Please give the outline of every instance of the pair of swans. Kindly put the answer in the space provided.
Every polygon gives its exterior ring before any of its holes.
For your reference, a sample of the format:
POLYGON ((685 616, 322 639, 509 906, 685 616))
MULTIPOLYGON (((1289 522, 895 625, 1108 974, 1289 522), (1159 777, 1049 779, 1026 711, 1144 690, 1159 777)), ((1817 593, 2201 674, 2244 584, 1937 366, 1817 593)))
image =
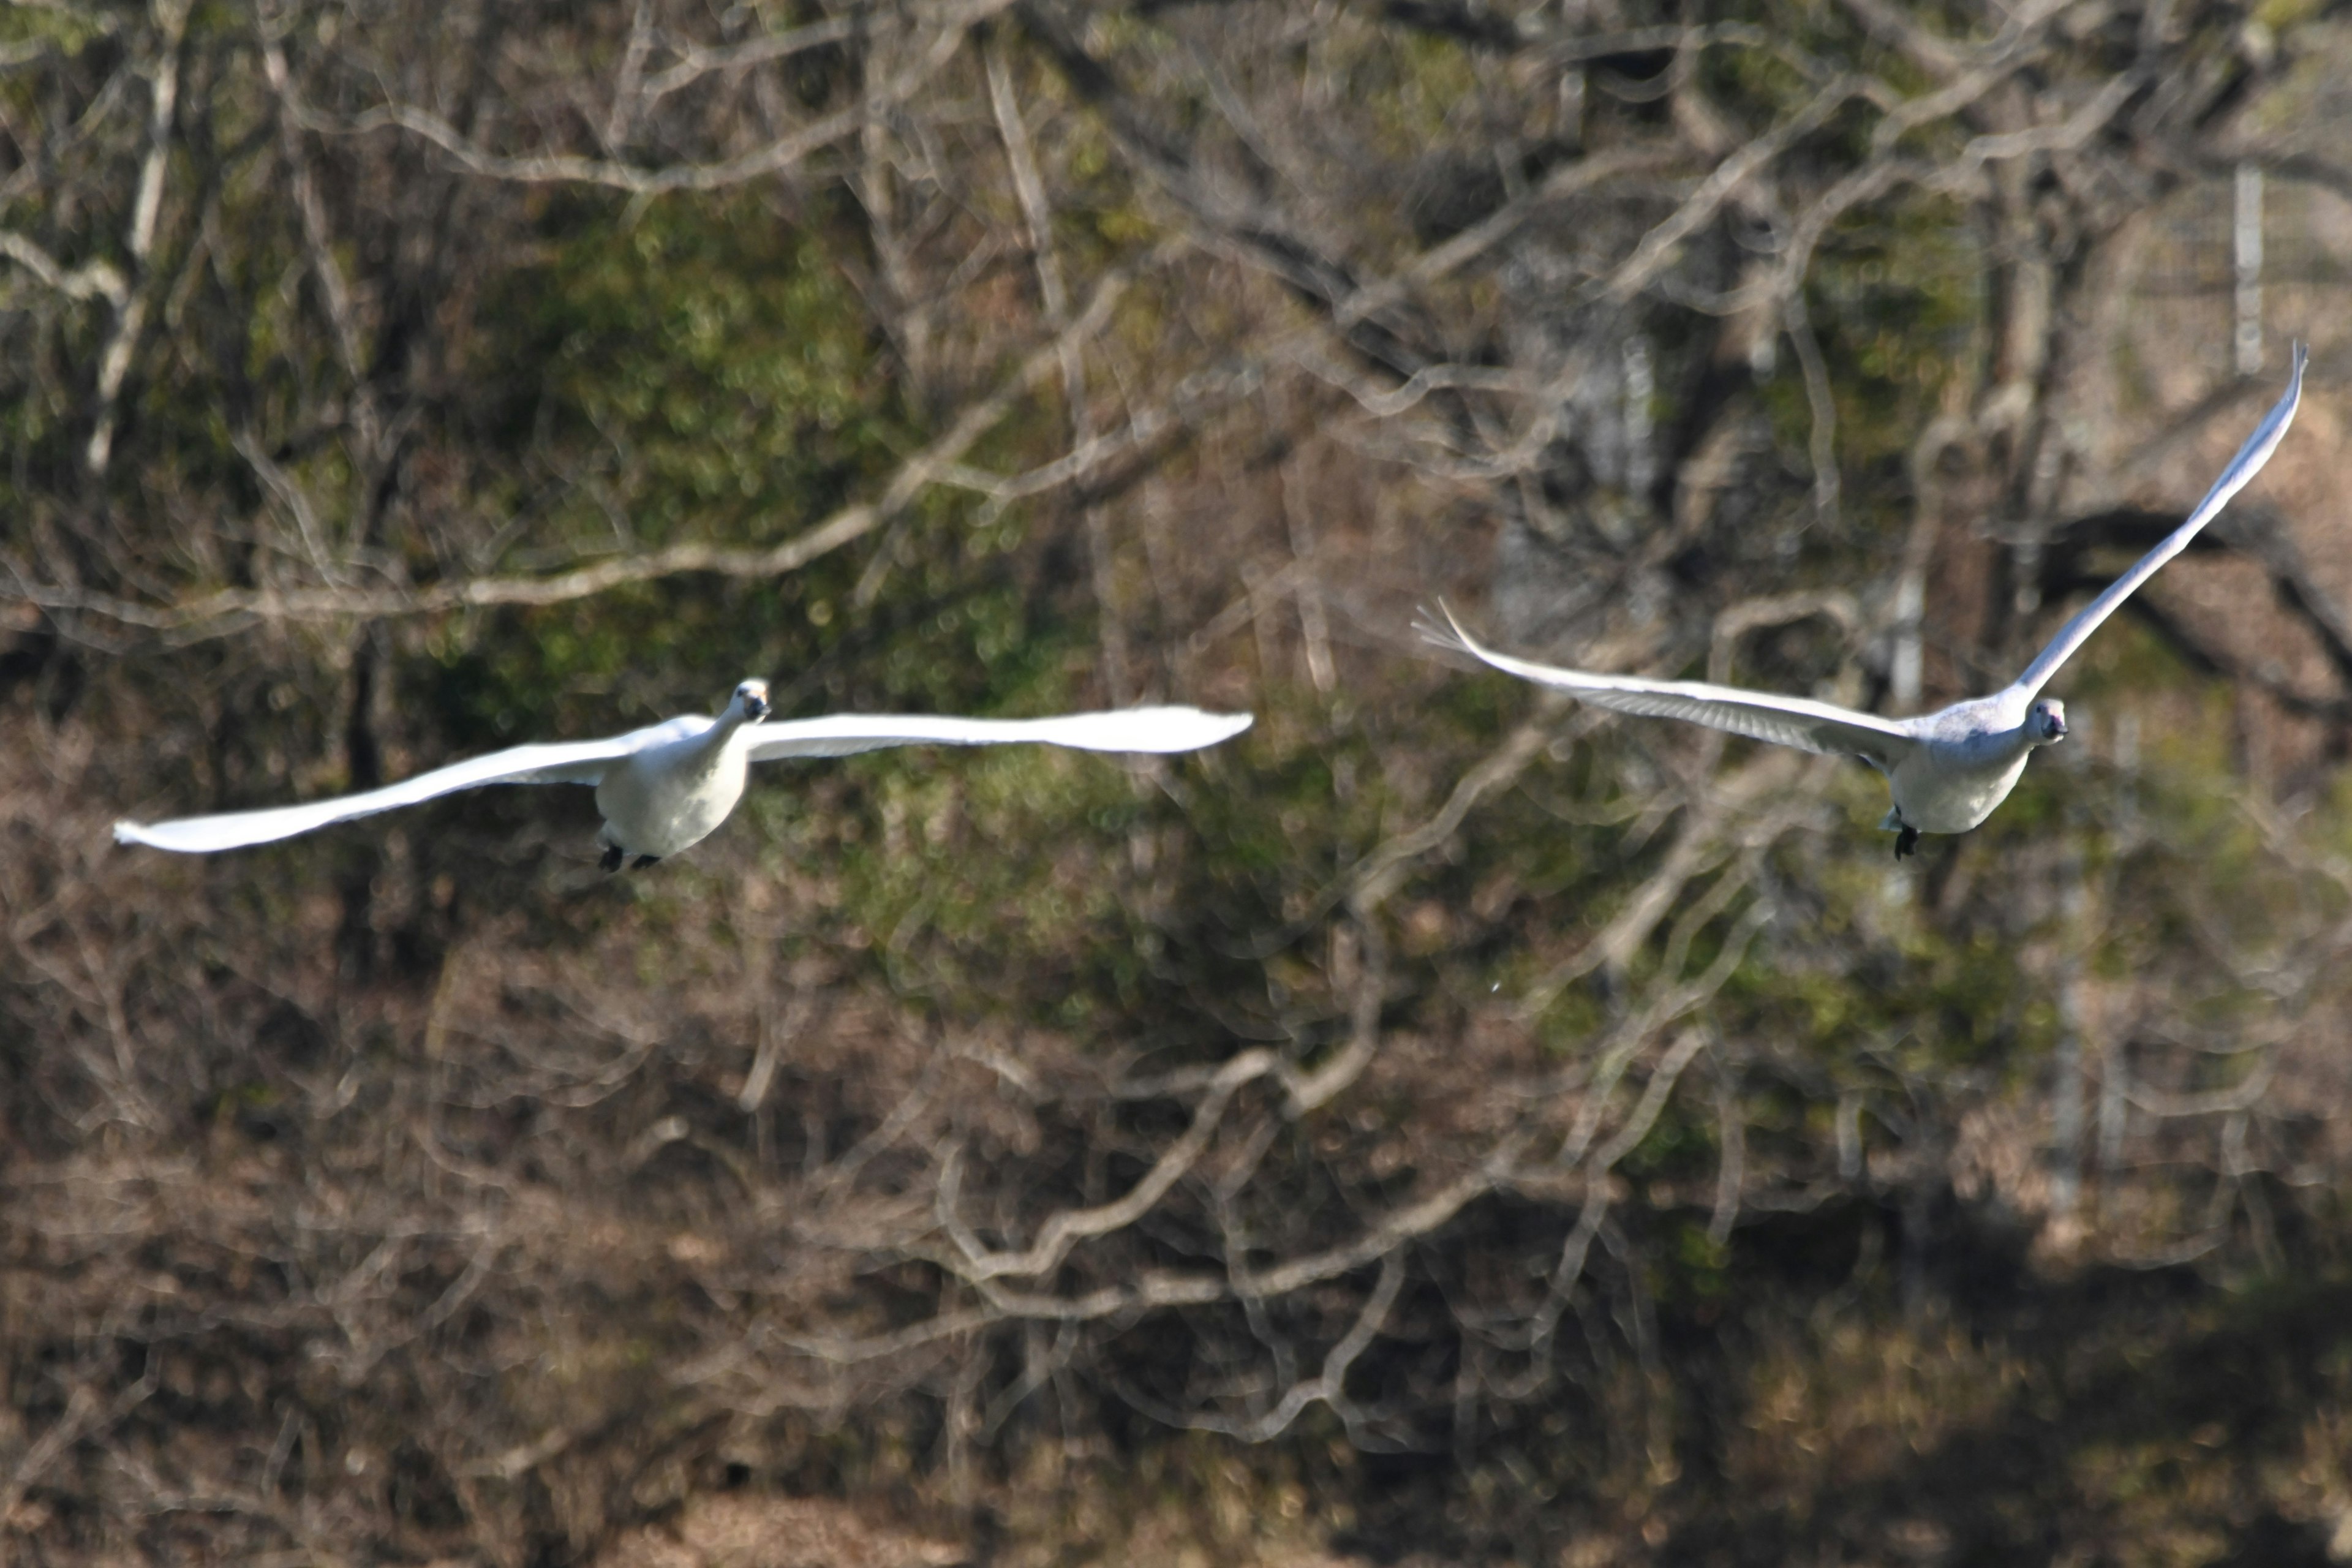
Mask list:
MULTIPOLYGON (((1023 721, 849 715, 772 722, 766 683, 742 681, 719 716, 683 716, 607 740, 520 746, 434 771, 382 789, 304 805, 115 826, 117 840, 192 854, 261 844, 476 786, 498 784, 572 784, 595 786, 605 869, 645 866, 696 844, 727 819, 742 795, 752 762, 830 756, 906 744, 1043 743, 1099 752, 1174 753, 1207 747, 1246 730, 1252 715, 1211 713, 1189 707, 1152 707, 1023 721)), ((2288 387, 2186 521, 2074 616, 2006 689, 1924 715, 1893 720, 1815 700, 1707 684, 1585 672, 1513 658, 1483 647, 1447 614, 1447 626, 1423 626, 1423 636, 1508 672, 1619 712, 1675 719, 1815 752, 1859 757, 1888 778, 1893 804, 1880 827, 1896 833, 1896 859, 1912 853, 1921 833, 1955 834, 1978 826, 2014 788, 2033 752, 2066 736, 2063 703, 2040 694, 2052 678, 2126 598, 2191 541, 2272 457, 2299 407, 2306 351, 2298 344, 2288 387)))

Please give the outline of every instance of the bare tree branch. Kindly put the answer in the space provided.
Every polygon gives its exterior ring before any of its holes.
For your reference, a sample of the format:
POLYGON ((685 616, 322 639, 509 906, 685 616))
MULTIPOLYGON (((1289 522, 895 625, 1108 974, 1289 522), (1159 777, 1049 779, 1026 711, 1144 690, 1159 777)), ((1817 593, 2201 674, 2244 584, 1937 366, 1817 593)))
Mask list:
POLYGON ((505 155, 482 148, 437 114, 414 105, 392 103, 340 123, 311 111, 305 120, 306 128, 323 134, 362 135, 383 128, 396 128, 434 144, 467 172, 482 177, 521 184, 581 184, 647 195, 684 191, 712 191, 782 173, 817 151, 872 125, 924 90, 960 51, 971 28, 1010 6, 1014 0, 967 0, 942 7, 934 19, 938 31, 904 68, 875 88, 856 105, 817 119, 760 149, 705 163, 678 163, 649 168, 575 154, 505 155))
POLYGON ((181 46, 188 16, 188 0, 153 0, 152 12, 158 36, 152 79, 147 141, 125 246, 134 280, 125 287, 100 360, 93 430, 85 450, 85 465, 91 474, 103 476, 110 463, 115 430, 117 402, 149 309, 142 274, 153 247, 172 139, 179 81, 181 46))

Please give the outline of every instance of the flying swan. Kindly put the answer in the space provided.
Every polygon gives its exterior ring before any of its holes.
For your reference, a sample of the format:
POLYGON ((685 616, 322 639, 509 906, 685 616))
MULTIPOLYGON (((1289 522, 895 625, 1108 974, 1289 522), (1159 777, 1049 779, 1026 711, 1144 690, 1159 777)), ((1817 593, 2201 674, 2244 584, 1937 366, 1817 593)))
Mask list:
POLYGON ((2189 518, 2065 625, 2012 683, 1997 693, 1914 718, 1888 719, 1819 701, 1696 682, 1642 679, 1558 668, 1499 654, 1475 641, 1446 609, 1450 630, 1423 623, 1420 628, 1428 640, 1468 653, 1496 668, 1572 693, 1584 701, 1622 713, 1681 719, 1732 733, 1825 754, 1856 756, 1888 777, 1894 802, 1880 828, 1897 833, 1895 858, 1913 854, 1921 833, 1957 834, 1979 826, 2010 794, 2035 748, 2057 742, 2068 732, 2062 701, 2039 696, 2043 687, 2118 606, 2189 542, 2268 461, 2289 427, 2298 407, 2307 352, 2296 345, 2289 385, 2189 518))
POLYGON ((290 806, 184 818, 150 825, 121 820, 113 827, 117 841, 184 853, 206 853, 265 843, 477 786, 501 784, 593 784, 604 822, 599 832, 604 869, 640 868, 699 842, 728 817, 745 791, 749 763, 772 760, 834 756, 908 744, 981 745, 1029 742, 1097 752, 1172 753, 1212 746, 1250 727, 1252 715, 1211 713, 1189 707, 1149 707, 1029 720, 851 714, 771 723, 767 684, 750 679, 738 685, 725 710, 715 718, 689 714, 606 740, 524 745, 444 767, 378 790, 290 806))

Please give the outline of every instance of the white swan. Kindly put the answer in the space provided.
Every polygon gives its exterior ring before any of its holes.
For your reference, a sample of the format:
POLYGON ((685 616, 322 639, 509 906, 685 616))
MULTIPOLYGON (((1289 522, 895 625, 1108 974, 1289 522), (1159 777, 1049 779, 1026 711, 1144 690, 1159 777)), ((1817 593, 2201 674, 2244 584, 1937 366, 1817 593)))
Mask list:
POLYGON ((1559 668, 1501 655, 1476 643, 1446 611, 1450 629, 1422 625, 1429 640, 1466 652, 1497 668, 1568 691, 1597 706, 1631 714, 1678 718, 1733 733, 1826 754, 1857 756, 1888 777, 1894 804, 1880 828, 1896 832, 1895 858, 1912 854, 1920 833, 1959 833, 1979 825, 2012 790, 2034 749, 2062 740, 2067 731, 2063 702, 2039 696, 2043 686, 2125 600, 2187 544, 2266 463, 2291 425, 2299 404, 2307 352, 2297 344, 2288 387, 2188 519, 2065 625, 2018 678, 2000 692, 1912 718, 1888 719, 1825 703, 1696 682, 1645 679, 1559 668))
POLYGON ((835 756, 906 744, 978 745, 1028 742, 1100 752, 1171 753, 1213 745, 1250 727, 1252 715, 1211 713, 1189 707, 1150 707, 1030 720, 996 720, 898 715, 843 715, 770 723, 767 683, 750 679, 738 685, 726 710, 716 718, 690 714, 606 740, 520 746, 436 770, 377 790, 297 805, 177 819, 151 825, 120 820, 113 828, 117 841, 185 853, 206 853, 278 840, 332 824, 496 783, 593 784, 604 822, 599 833, 604 869, 615 870, 628 856, 638 868, 692 846, 722 824, 743 795, 750 763, 786 758, 835 756))

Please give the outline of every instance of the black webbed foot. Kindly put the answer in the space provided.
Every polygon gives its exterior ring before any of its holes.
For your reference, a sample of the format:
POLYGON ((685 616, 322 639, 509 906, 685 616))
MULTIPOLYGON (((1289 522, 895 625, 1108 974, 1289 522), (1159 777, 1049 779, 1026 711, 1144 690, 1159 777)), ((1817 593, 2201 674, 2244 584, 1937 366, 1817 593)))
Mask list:
POLYGON ((634 870, 641 870, 657 863, 662 857, 640 854, 631 862, 630 868, 634 870))
POLYGON ((1898 862, 1904 858, 1916 854, 1916 847, 1920 836, 1919 830, 1906 824, 1899 831, 1895 848, 1895 857, 1898 862))
POLYGON ((607 873, 616 872, 622 865, 625 852, 619 845, 607 845, 599 862, 601 869, 607 873))

